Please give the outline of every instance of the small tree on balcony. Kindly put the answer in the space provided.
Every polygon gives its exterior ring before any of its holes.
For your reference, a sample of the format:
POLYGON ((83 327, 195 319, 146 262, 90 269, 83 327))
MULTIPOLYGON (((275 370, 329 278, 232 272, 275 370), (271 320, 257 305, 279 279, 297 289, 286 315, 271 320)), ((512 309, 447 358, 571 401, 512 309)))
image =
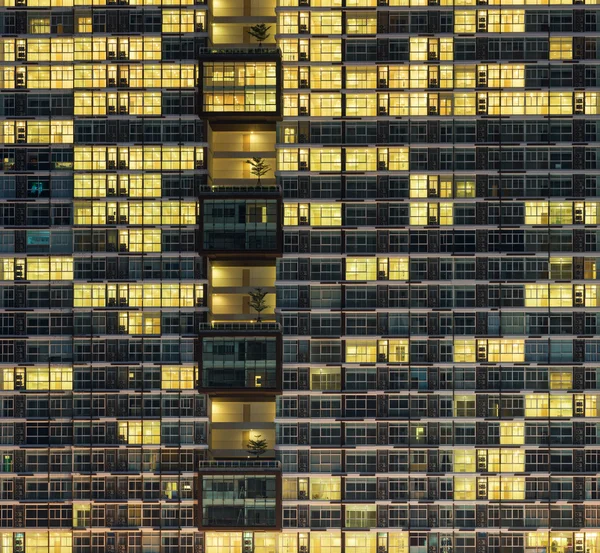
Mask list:
POLYGON ((251 174, 257 177, 257 185, 260 186, 261 182, 261 178, 269 172, 271 168, 267 163, 265 159, 260 157, 255 157, 245 162, 252 166, 251 167, 251 174))
POLYGON ((257 459, 259 459, 261 455, 265 453, 268 448, 267 440, 262 438, 262 435, 258 434, 254 438, 250 438, 246 446, 248 452, 256 456, 257 459))
POLYGON ((253 291, 249 292, 250 297, 249 306, 254 309, 257 313, 257 322, 261 322, 261 312, 269 308, 269 306, 266 302, 265 298, 268 293, 261 288, 258 288, 253 291))
POLYGON ((268 32, 272 26, 267 26, 262 23, 251 26, 249 30, 247 31, 249 35, 256 39, 260 47, 262 46, 262 42, 266 41, 266 39, 270 37, 270 33, 268 32))

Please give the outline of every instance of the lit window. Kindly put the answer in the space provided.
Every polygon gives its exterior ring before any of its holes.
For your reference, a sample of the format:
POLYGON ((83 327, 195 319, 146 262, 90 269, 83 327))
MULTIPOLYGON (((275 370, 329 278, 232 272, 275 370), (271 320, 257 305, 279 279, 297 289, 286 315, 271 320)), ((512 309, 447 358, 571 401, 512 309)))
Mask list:
POLYGON ((312 171, 327 171, 338 172, 342 170, 341 165, 341 148, 312 148, 310 151, 310 167, 312 171))
POLYGON ((375 341, 361 340, 347 340, 345 350, 346 352, 345 359, 347 363, 375 363, 377 360, 377 345, 375 341))
POLYGON ((310 478, 310 499, 315 500, 322 500, 333 501, 341 499, 341 478, 337 477, 326 477, 322 478, 310 478))
POLYGON ((454 362, 475 362, 476 342, 475 340, 454 340, 454 362))
POLYGON ((342 204, 310 204, 310 224, 316 226, 341 226, 342 224, 341 212, 342 208, 342 204))
POLYGON ((493 340, 489 339, 487 342, 488 362, 525 362, 525 345, 524 340, 519 340, 515 339, 509 340, 493 340))
POLYGON ((310 59, 315 62, 342 62, 342 52, 341 39, 325 39, 319 40, 314 38, 311 42, 310 59))
POLYGON ((550 37, 549 54, 549 60, 572 60, 573 39, 572 37, 550 37))
POLYGON ((501 500, 525 500, 525 477, 505 476, 496 476, 494 477, 488 477, 488 499, 496 501, 501 500))
POLYGON ((504 9, 502 10, 489 10, 487 16, 487 31, 497 33, 508 33, 525 32, 525 10, 516 10, 504 9))
POLYGON ((346 14, 346 31, 348 35, 353 35, 358 34, 362 35, 367 34, 375 34, 377 31, 377 18, 375 12, 367 12, 363 13, 359 12, 348 11, 346 14))
POLYGON ((524 472, 525 468, 525 451, 521 450, 507 449, 490 449, 488 452, 488 472, 524 472))
POLYGON ((505 445, 523 445, 525 442, 525 426, 523 422, 500 422, 500 444, 505 445))
POLYGON ((377 260, 374 258, 346 258, 346 280, 358 281, 373 280, 377 280, 377 260))
POLYGON ((475 472, 476 464, 476 452, 473 450, 454 450, 454 459, 453 468, 454 472, 459 473, 468 473, 475 472))
POLYGON ((573 297, 573 287, 569 284, 525 284, 525 307, 572 307, 573 297))
POLYGON ((454 32, 459 34, 462 33, 472 33, 476 32, 476 10, 456 10, 454 13, 454 32))
POLYGON ((476 498, 476 479, 472 477, 454 477, 454 500, 461 501, 474 501, 476 498))

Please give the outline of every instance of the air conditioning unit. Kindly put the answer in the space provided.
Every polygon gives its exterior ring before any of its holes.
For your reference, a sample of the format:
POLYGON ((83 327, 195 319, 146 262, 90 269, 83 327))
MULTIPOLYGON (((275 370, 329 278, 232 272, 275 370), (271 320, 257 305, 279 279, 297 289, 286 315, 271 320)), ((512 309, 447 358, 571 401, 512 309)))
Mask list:
POLYGON ((308 499, 308 495, 306 491, 299 491, 298 498, 299 499, 303 500, 308 499))
POLYGON ((108 298, 107 306, 110 307, 116 307, 117 303, 116 299, 115 297, 112 297, 108 298))
POLYGON ((306 79, 301 79, 299 83, 299 88, 304 88, 302 89, 309 88, 308 80, 306 79))
POLYGON ((308 141, 308 136, 305 134, 299 134, 298 139, 298 143, 307 143, 308 141))
POLYGON ((18 6, 27 6, 27 1, 25 0, 15 0, 15 5, 18 6))
POLYGON ((119 86, 122 87, 129 87, 127 78, 120 78, 119 81, 119 86))
POLYGON ((107 218, 107 224, 116 224, 116 219, 115 215, 108 215, 107 218))
POLYGON ((387 362, 387 354, 383 353, 379 353, 377 356, 377 362, 387 362))
POLYGON ((107 162, 107 166, 109 170, 116 170, 117 165, 115 160, 110 160, 107 162))
POLYGON ((487 359, 487 349, 485 345, 481 346, 479 346, 477 352, 477 359, 480 361, 486 361, 487 359))
POLYGON ((109 105, 107 110, 109 115, 115 115, 116 113, 116 106, 112 105, 109 105))
POLYGON ((119 218, 119 224, 127 224, 128 222, 128 217, 125 215, 120 215, 119 218))
POLYGON ((300 161, 299 164, 299 170, 302 171, 307 171, 308 169, 308 162, 304 161, 300 161))
POLYGON ((24 278, 24 266, 22 265, 15 265, 14 278, 14 280, 23 280, 24 278))
POLYGON ((387 170, 387 162, 385 161, 379 161, 378 164, 378 170, 383 171, 387 170))
POLYGON ((379 106, 378 110, 378 114, 381 116, 386 116, 388 113, 387 107, 385 106, 379 106))
POLYGON ((377 6, 388 6, 388 0, 378 0, 377 4, 379 5, 377 6))
POLYGON ((383 78, 380 78, 379 81, 379 88, 388 88, 388 83, 387 79, 383 78))
POLYGON ((478 99, 477 108, 478 115, 479 114, 486 114, 487 112, 487 103, 486 99, 478 99))
POLYGON ((576 209, 575 211, 574 220, 576 224, 579 223, 583 223, 584 221, 584 214, 582 209, 576 209))
POLYGON ((299 106, 299 115, 308 115, 308 110, 307 106, 299 106))
POLYGON ((120 170, 124 170, 128 169, 128 165, 127 161, 123 160, 120 160, 118 166, 120 170))
POLYGON ((116 59, 116 52, 114 51, 109 51, 107 55, 108 59, 116 59))
POLYGON ((127 327, 124 325, 119 325, 119 329, 118 333, 121 334, 126 334, 127 332, 127 327))
POLYGON ((16 73, 16 77, 15 86, 17 88, 25 88, 26 84, 25 75, 25 73, 21 71, 16 73))
POLYGON ((299 57, 300 61, 308 61, 308 53, 303 51, 302 51, 300 52, 299 53, 299 57))
POLYGON ((119 251, 122 252, 128 252, 128 244, 124 243, 120 243, 119 246, 119 251))
POLYGON ((19 143, 26 143, 26 131, 24 127, 18 127, 17 129, 16 138, 16 142, 19 143))
POLYGON ((387 275, 386 271, 378 271, 378 280, 387 280, 387 275))
POLYGON ((483 87, 487 86, 487 74, 485 71, 481 71, 479 72, 478 73, 478 79, 477 84, 479 87, 483 87))
POLYGON ((127 52, 125 51, 120 51, 119 54, 119 59, 123 60, 127 60, 129 57, 127 52))
POLYGON ((428 191, 428 197, 438 197, 438 192, 437 188, 429 188, 428 191))
POLYGON ((203 32, 204 30, 204 25, 202 22, 198 22, 197 24, 196 22, 195 28, 196 32, 203 32))
POLYGON ((300 6, 309 6, 309 0, 299 0, 299 2, 298 2, 300 6))
POLYGON ((128 298, 124 297, 120 297, 119 300, 119 306, 122 307, 128 307, 129 305, 128 298))
POLYGON ((584 304, 584 298, 583 291, 576 291, 575 294, 574 301, 574 305, 577 306, 583 306, 584 304))
POLYGON ((304 24, 300 24, 302 25, 299 25, 299 32, 302 33, 308 33, 308 25, 304 24))
POLYGON ((428 59, 431 60, 438 60, 438 53, 435 51, 429 51, 428 54, 428 59))
POLYGON ((123 105, 119 106, 119 113, 122 115, 124 115, 128 114, 128 108, 126 105, 123 105))
POLYGON ((308 217, 306 216, 300 216, 299 219, 299 225, 308 225, 308 217))
POLYGON ((485 17, 481 17, 479 18, 478 19, 477 30, 483 32, 487 31, 487 20, 485 17))
POLYGON ((27 59, 27 56, 26 51, 24 46, 18 46, 16 55, 16 59, 20 61, 23 61, 27 59))
POLYGON ((439 84, 437 79, 430 79, 429 82, 429 88, 435 88, 435 89, 439 88, 439 84))
POLYGON ((576 399, 575 402, 574 410, 574 414, 577 416, 583 416, 585 411, 584 406, 584 401, 580 399, 576 399))
POLYGON ((584 105, 584 99, 582 98, 575 98, 574 107, 574 113, 577 114, 582 114, 585 112, 584 105))
POLYGON ((116 79, 114 78, 109 78, 108 81, 108 87, 116 87, 116 79))
POLYGON ((436 105, 433 105, 429 106, 429 115, 438 115, 438 108, 436 105))
POLYGON ((115 196, 116 194, 116 190, 113 188, 108 188, 107 191, 107 196, 115 196))

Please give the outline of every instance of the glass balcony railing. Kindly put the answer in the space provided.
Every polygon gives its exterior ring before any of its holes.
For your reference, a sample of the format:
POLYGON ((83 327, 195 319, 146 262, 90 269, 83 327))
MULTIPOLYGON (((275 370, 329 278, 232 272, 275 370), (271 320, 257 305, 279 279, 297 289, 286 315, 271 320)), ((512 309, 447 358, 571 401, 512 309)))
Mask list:
POLYGON ((215 323, 200 323, 199 328, 199 332, 208 332, 223 333, 232 332, 239 333, 243 332, 254 333, 261 333, 266 332, 270 333, 275 332, 281 332, 281 324, 274 322, 259 322, 253 323, 249 322, 215 323))
POLYGON ((199 471, 237 471, 242 472, 257 471, 281 471, 281 462, 274 460, 203 460, 199 462, 199 471))

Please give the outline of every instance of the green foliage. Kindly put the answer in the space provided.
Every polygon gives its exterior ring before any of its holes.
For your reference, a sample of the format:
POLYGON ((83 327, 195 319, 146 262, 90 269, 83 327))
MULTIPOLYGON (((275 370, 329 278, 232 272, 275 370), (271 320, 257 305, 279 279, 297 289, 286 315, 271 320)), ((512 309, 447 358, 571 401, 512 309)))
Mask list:
POLYGON ((255 310, 258 314, 257 321, 260 322, 261 320, 260 313, 269 307, 265 300, 266 294, 268 293, 261 288, 258 288, 253 291, 249 292, 250 297, 249 306, 255 310))
POLYGON ((256 456, 257 460, 262 454, 264 454, 268 448, 267 440, 263 439, 262 435, 258 434, 254 438, 250 438, 246 446, 248 452, 256 456))
POLYGON ((260 185, 261 181, 261 177, 267 174, 271 168, 266 162, 264 158, 258 157, 254 157, 251 159, 245 162, 251 165, 251 173, 257 177, 257 184, 260 185))
POLYGON ((248 33, 259 42, 259 45, 267 39, 270 35, 269 31, 271 27, 261 23, 262 24, 257 24, 251 27, 248 33))

